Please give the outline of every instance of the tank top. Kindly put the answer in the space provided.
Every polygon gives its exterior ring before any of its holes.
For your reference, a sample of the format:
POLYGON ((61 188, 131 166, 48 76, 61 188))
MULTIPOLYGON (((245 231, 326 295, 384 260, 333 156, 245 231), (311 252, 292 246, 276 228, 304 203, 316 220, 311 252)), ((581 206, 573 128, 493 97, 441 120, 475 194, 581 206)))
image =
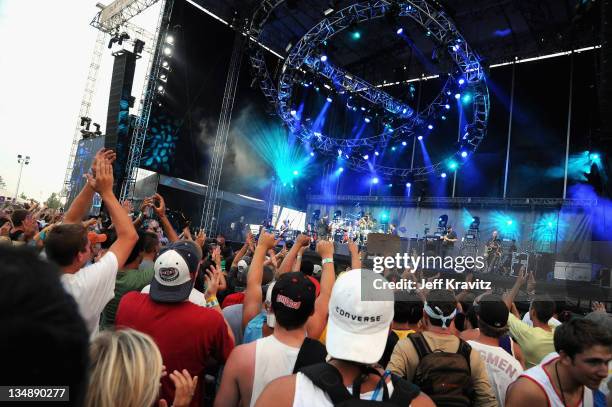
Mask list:
MULTIPOLYGON (((296 378, 294 399, 292 407, 311 407, 315 406, 320 407, 333 407, 333 403, 327 394, 317 386, 312 383, 308 377, 301 373, 297 373, 296 378)), ((371 400, 382 401, 384 392, 376 390, 360 394, 360 400, 371 400)), ((390 379, 387 383, 387 388, 389 396, 392 395, 394 388, 390 379)), ((352 388, 348 387, 347 390, 351 393, 352 388)))
MULTIPOLYGON (((548 406, 553 407, 565 407, 561 396, 554 387, 551 379, 547 372, 544 369, 544 367, 556 361, 559 357, 557 353, 551 353, 544 358, 541 364, 534 366, 523 373, 520 377, 525 377, 536 383, 545 394, 548 401, 548 406)), ((583 386, 583 394, 581 403, 579 403, 577 407, 590 407, 594 406, 593 392, 589 389, 583 386)))
POLYGON ((474 341, 468 341, 471 347, 479 352, 482 360, 485 364, 490 382, 500 406, 505 406, 505 394, 510 384, 516 380, 523 371, 523 369, 519 361, 517 360, 503 348, 484 344, 474 341))
POLYGON ((255 355, 255 368, 250 406, 253 407, 267 384, 279 377, 288 375, 292 373, 299 353, 300 348, 295 348, 282 343, 273 335, 264 338, 258 339, 255 344, 256 348, 255 355))

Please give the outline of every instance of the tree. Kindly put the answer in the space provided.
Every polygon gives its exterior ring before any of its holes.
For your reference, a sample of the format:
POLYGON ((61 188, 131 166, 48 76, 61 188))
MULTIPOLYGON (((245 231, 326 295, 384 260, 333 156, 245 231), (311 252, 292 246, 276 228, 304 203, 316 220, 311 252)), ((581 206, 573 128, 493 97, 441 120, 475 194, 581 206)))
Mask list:
POLYGON ((28 199, 24 192, 21 192, 20 196, 19 196, 21 199, 26 200, 28 199))
POLYGON ((4 177, 0 176, 0 189, 5 189, 6 187, 6 183, 3 178, 4 177))
POLYGON ((46 206, 51 209, 58 209, 61 207, 61 203, 57 193, 53 192, 46 202, 46 206))

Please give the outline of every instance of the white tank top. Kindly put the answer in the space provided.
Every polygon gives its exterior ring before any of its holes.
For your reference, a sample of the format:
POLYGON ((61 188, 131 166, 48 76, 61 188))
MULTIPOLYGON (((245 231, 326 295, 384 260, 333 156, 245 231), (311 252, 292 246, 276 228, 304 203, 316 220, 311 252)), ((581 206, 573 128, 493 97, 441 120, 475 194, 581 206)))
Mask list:
POLYGON ((521 364, 511 355, 505 350, 497 346, 492 346, 473 341, 468 341, 471 347, 479 352, 482 360, 485 364, 490 382, 495 392, 500 406, 505 406, 505 397, 506 391, 510 384, 516 380, 523 371, 521 364))
MULTIPOLYGON (((538 384, 541 389, 545 393, 548 400, 548 406, 553 407, 565 407, 561 397, 553 386, 550 378, 543 367, 555 361, 559 357, 557 353, 553 352, 545 357, 540 364, 533 367, 524 372, 520 377, 527 377, 538 384)), ((582 401, 577 407, 593 407, 594 405, 593 392, 584 386, 582 401)))
POLYGON ((284 344, 274 337, 273 335, 256 340, 255 364, 255 368, 252 392, 250 406, 253 407, 267 384, 276 379, 282 376, 292 374, 298 355, 300 348, 295 348, 284 344))
MULTIPOLYGON (((294 399, 293 403, 293 407, 333 407, 333 403, 327 394, 317 386, 313 384, 311 380, 302 373, 297 373, 296 378, 294 399)), ((361 400, 372 400, 374 391, 359 394, 361 400)), ((389 396, 392 395, 394 388, 390 379, 387 383, 387 388, 389 396)), ((378 391, 376 399, 378 401, 382 401, 383 395, 383 391, 378 391)), ((351 387, 346 389, 351 392, 351 387)))

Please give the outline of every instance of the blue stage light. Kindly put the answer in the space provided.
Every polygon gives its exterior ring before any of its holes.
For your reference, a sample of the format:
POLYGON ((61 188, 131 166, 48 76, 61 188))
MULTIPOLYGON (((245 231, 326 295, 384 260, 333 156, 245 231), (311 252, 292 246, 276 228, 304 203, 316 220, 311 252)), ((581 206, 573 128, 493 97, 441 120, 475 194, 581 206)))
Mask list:
POLYGON ((326 62, 328 58, 326 55, 322 55, 320 58, 320 59, 322 62, 326 62))
POLYGON ((420 135, 416 138, 420 141, 423 140, 423 136, 420 135))
POLYGON ((379 152, 377 151, 376 150, 374 154, 376 155, 374 156, 379 156, 379 152))
POLYGON ((448 166, 450 170, 455 170, 457 167, 458 166, 456 162, 452 161, 451 161, 448 166))
POLYGON ((445 120, 448 118, 444 115, 442 115, 441 118, 441 120, 445 120))
POLYGON ((466 158, 468 155, 467 151, 462 151, 461 153, 461 157, 466 158))
POLYGON ((344 170, 343 166, 342 168, 341 166, 338 170, 340 171, 338 172, 343 172, 344 170))
POLYGON ((431 124, 430 124, 426 127, 430 130, 433 130, 434 126, 431 124))
POLYGON ((457 100, 461 98, 461 94, 460 93, 456 93, 454 96, 457 100))
POLYGON ((297 112, 296 110, 291 110, 290 112, 291 116, 296 116, 297 112))
POLYGON ((460 78, 458 81, 459 86, 460 85, 463 85, 465 83, 465 79, 464 78, 460 78))
POLYGON ((313 157, 315 156, 315 153, 314 152, 310 152, 310 156, 313 157))
POLYGON ((404 108, 402 111, 403 114, 406 114, 407 112, 407 108, 404 108))
POLYGON ((371 121, 372 120, 368 117, 365 117, 364 119, 365 123, 370 123, 371 121))
POLYGON ((407 144, 407 142, 406 141, 402 141, 401 145, 402 143, 402 146, 406 146, 407 144))
POLYGON ((507 225, 512 225, 513 223, 513 221, 512 220, 508 220, 506 221, 507 225))
POLYGON ((448 111, 450 109, 450 105, 449 104, 445 104, 445 107, 448 111))
POLYGON ((408 182, 404 185, 408 188, 411 188, 411 184, 412 183, 408 182))
POLYGON ((342 150, 340 149, 337 150, 338 156, 341 156, 342 154, 342 150))
POLYGON ((378 177, 373 177, 375 178, 372 178, 371 182, 374 184, 378 184, 379 182, 379 181, 378 177))
POLYGON ((334 100, 329 96, 326 98, 326 100, 329 104, 330 103, 334 100))
POLYGON ((365 160, 368 160, 369 158, 369 154, 368 156, 367 154, 363 156, 364 161, 365 160))
POLYGON ((392 146, 391 149, 392 151, 396 151, 396 147, 394 146, 392 146))
POLYGON ((466 104, 472 101, 472 95, 470 93, 465 93, 461 99, 464 104, 466 104))
POLYGON ((299 175, 299 171, 298 170, 294 170, 293 173, 294 177, 295 176, 299 175))
POLYGON ((364 107, 359 108, 362 110, 360 111, 364 111, 367 109, 364 107))
POLYGON ((358 31, 354 31, 351 35, 352 39, 355 40, 359 40, 361 37, 361 33, 358 31))
POLYGON ((441 177, 444 178, 448 177, 447 176, 447 175, 444 171, 442 174, 441 172, 441 177))
POLYGON ((390 188, 394 185, 391 183, 387 185, 389 186, 387 187, 391 187, 390 188))
POLYGON ((403 32, 403 28, 401 27, 397 29, 396 34, 401 35, 403 32))

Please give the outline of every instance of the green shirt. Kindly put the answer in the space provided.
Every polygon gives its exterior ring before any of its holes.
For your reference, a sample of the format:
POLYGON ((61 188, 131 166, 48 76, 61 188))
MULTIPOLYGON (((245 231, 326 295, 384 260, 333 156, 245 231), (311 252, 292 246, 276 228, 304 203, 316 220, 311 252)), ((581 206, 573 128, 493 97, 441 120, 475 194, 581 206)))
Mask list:
POLYGON ((555 351, 553 340, 554 334, 554 329, 547 331, 538 327, 532 327, 520 320, 510 313, 508 321, 509 330, 511 334, 520 346, 525 359, 526 370, 540 363, 543 358, 550 353, 555 351))
POLYGON ((114 298, 110 300, 102 312, 101 325, 101 329, 108 329, 114 327, 116 314, 121 298, 127 293, 131 291, 140 291, 146 286, 150 284, 154 274, 154 271, 152 267, 148 267, 143 270, 133 269, 118 270, 115 285, 115 294, 114 298))

